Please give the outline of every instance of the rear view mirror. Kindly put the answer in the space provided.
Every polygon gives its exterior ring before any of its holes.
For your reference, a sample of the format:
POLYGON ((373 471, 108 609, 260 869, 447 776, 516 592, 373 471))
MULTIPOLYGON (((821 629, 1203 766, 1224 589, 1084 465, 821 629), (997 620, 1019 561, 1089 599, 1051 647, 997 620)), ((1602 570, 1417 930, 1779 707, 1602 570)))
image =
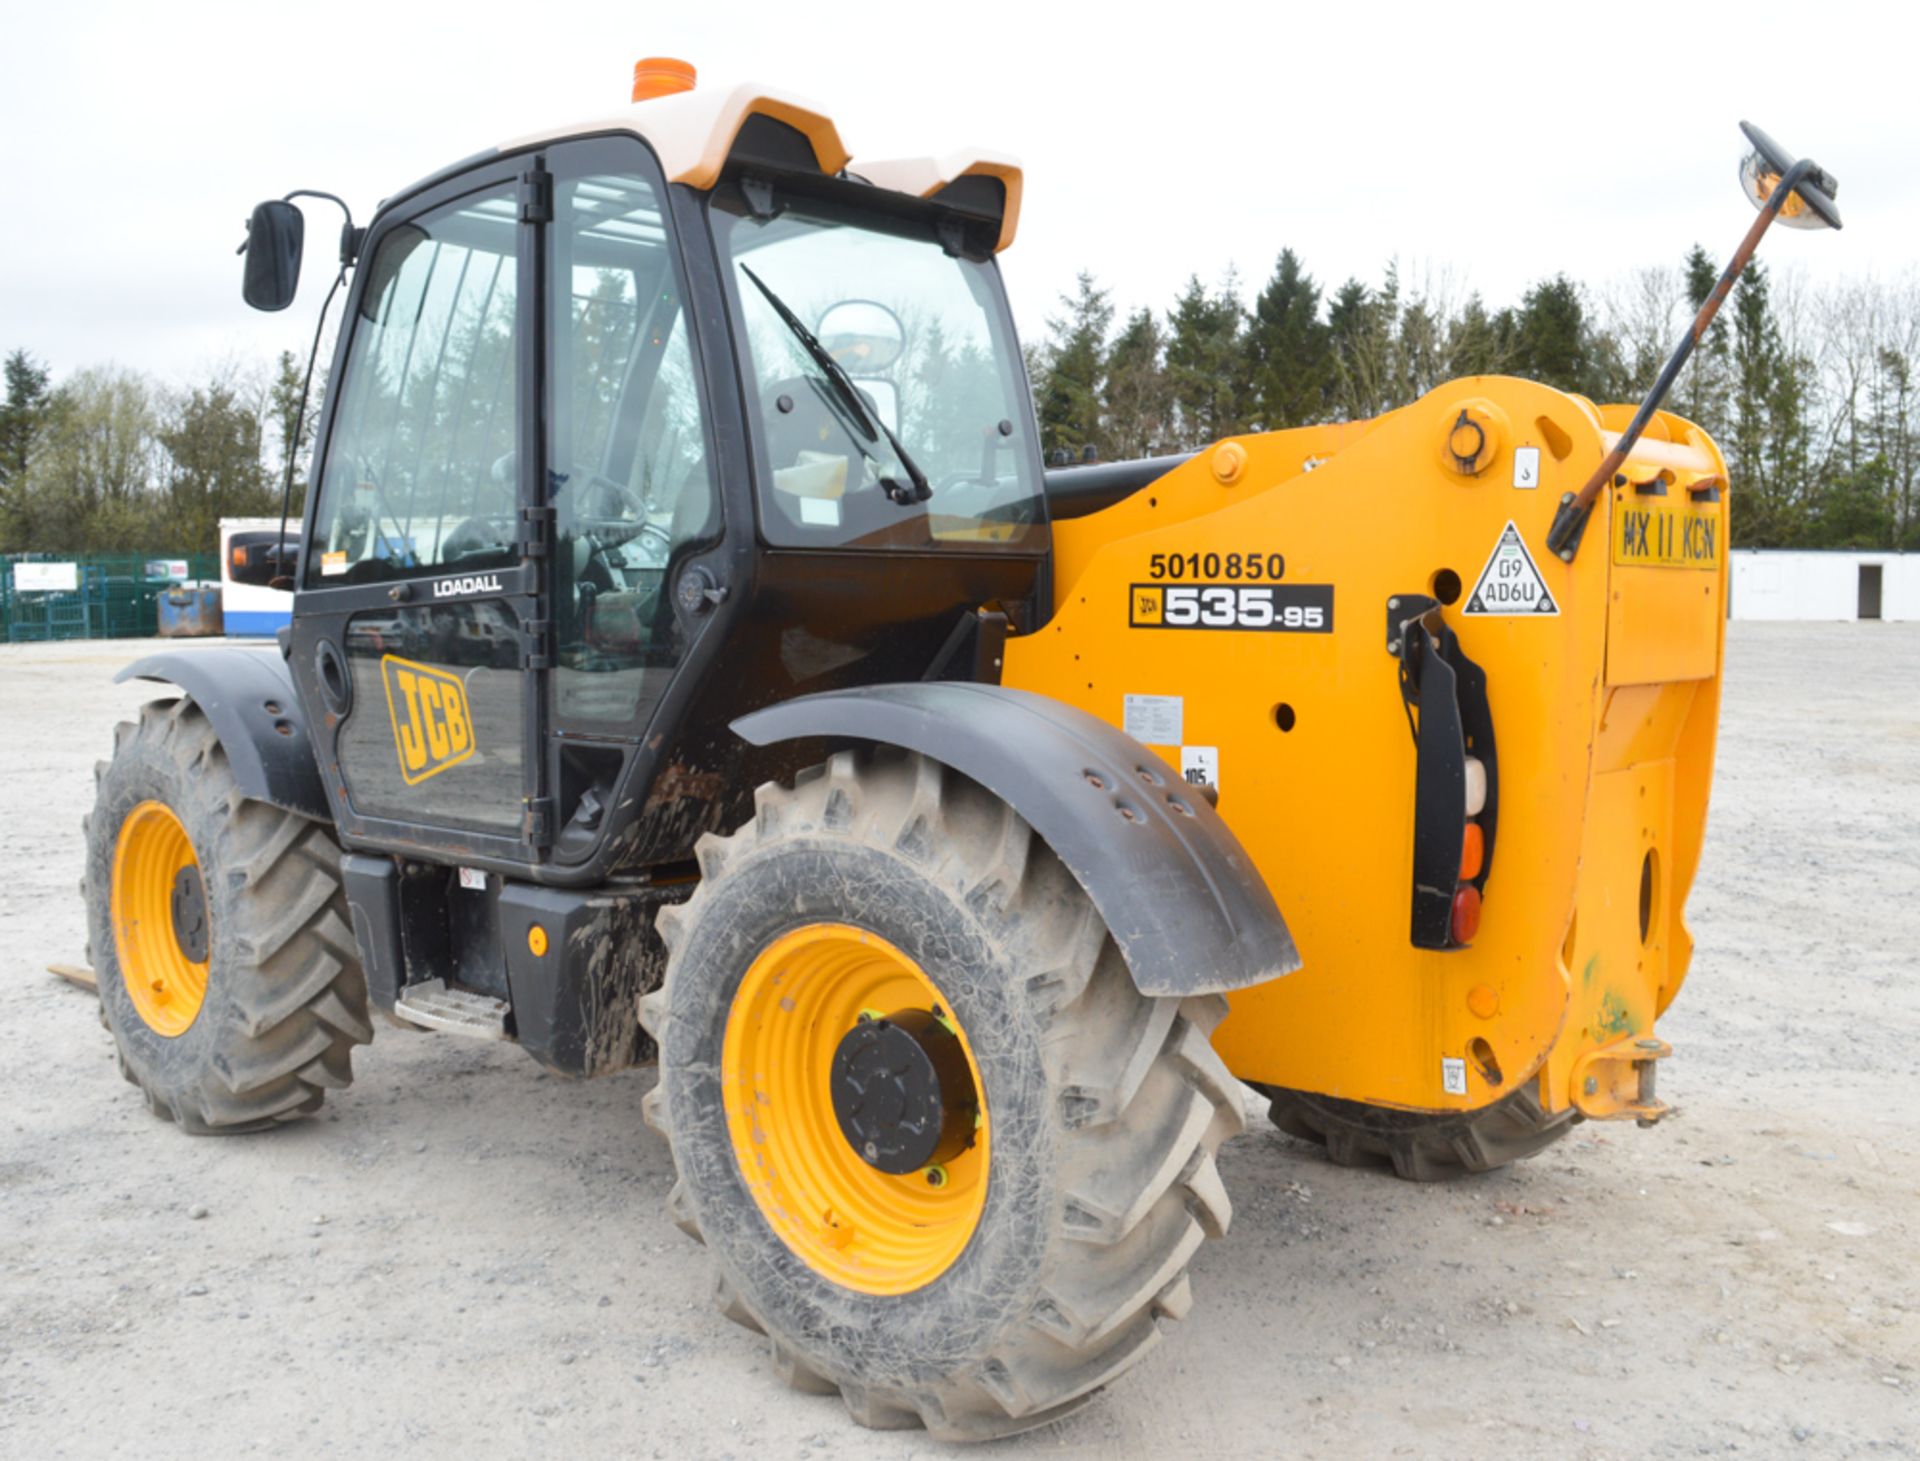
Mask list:
POLYGON ((244 250, 245 258, 243 294, 246 303, 256 309, 271 312, 283 310, 293 301, 298 283, 303 246, 304 218, 298 208, 282 199, 259 203, 250 218, 244 250))
POLYGON ((234 532, 229 539, 227 573, 233 583, 259 587, 274 587, 276 580, 292 578, 296 573, 302 541, 298 532, 288 532, 283 543, 279 532, 268 530, 234 532))

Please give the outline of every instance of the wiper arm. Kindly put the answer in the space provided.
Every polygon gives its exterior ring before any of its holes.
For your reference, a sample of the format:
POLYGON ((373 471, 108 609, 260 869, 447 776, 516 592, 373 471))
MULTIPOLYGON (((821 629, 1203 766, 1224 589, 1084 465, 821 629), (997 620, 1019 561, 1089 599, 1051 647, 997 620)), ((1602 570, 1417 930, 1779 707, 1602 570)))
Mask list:
POLYGON ((882 483, 894 500, 903 504, 927 500, 933 493, 927 477, 892 430, 874 413, 870 412, 852 377, 785 302, 745 264, 738 266, 753 283, 826 377, 840 402, 871 442, 884 439, 911 480, 910 490, 884 477, 882 483))

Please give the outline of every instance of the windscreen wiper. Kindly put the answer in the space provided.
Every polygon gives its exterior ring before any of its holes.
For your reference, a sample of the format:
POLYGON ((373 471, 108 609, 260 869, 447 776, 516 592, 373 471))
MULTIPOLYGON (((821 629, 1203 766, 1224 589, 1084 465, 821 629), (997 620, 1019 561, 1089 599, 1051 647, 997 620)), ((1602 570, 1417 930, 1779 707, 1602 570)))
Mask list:
POLYGON ((741 272, 752 281, 817 366, 822 370, 840 402, 870 441, 877 443, 884 438, 902 469, 910 476, 910 489, 887 477, 881 477, 881 485, 892 499, 904 505, 927 500, 933 493, 927 477, 892 430, 874 412, 870 412, 852 377, 785 302, 745 264, 740 265, 741 272))

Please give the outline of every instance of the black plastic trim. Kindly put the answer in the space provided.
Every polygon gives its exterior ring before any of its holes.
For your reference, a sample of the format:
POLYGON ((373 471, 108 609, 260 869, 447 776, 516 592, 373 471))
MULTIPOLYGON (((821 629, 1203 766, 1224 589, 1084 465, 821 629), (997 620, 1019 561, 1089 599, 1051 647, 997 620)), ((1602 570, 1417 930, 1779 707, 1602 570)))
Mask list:
POLYGON ((346 853, 341 858, 342 883, 347 897, 352 925, 366 980, 369 998, 375 1008, 392 1013, 400 990, 407 981, 402 930, 399 870, 391 857, 346 853))
POLYGON ((116 683, 134 678, 176 685, 202 709, 213 725, 243 795, 319 821, 333 821, 303 714, 287 662, 272 650, 225 646, 147 655, 116 674, 116 683))
POLYGON ((661 904, 685 901, 694 883, 581 892, 509 882, 500 888, 497 910, 517 1040, 528 1053, 549 1069, 575 1076, 602 1075, 652 1057, 651 1044, 638 1025, 638 998, 661 985, 668 955, 654 930, 654 915, 661 904), (529 940, 536 924, 545 938, 529 940))
POLYGON ((1118 945, 1142 994, 1180 996, 1241 989, 1293 971, 1301 962, 1270 889, 1224 820, 1153 752, 1102 720, 1043 696, 996 685, 927 683, 878 685, 800 697, 734 720, 733 730, 756 747, 805 738, 894 745, 927 755, 980 783, 1014 808, 1061 859, 1090 896, 1118 945))
POLYGON ((1118 462, 1051 468, 1044 473, 1044 487, 1049 515, 1055 521, 1088 515, 1118 503, 1190 460, 1193 454, 1188 453, 1118 462))

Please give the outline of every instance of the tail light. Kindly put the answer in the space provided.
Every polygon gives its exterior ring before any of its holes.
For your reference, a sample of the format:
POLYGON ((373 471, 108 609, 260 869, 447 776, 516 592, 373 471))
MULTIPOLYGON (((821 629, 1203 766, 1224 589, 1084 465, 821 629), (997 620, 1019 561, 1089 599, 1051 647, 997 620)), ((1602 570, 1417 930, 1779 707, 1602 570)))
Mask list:
POLYGON ((1451 951, 1468 945, 1477 934, 1494 845, 1497 814, 1497 778, 1494 739, 1484 670, 1463 653, 1457 637, 1445 622, 1438 601, 1423 595, 1401 594, 1387 600, 1388 652, 1398 660, 1399 685, 1416 750, 1410 942, 1417 947, 1451 951))

